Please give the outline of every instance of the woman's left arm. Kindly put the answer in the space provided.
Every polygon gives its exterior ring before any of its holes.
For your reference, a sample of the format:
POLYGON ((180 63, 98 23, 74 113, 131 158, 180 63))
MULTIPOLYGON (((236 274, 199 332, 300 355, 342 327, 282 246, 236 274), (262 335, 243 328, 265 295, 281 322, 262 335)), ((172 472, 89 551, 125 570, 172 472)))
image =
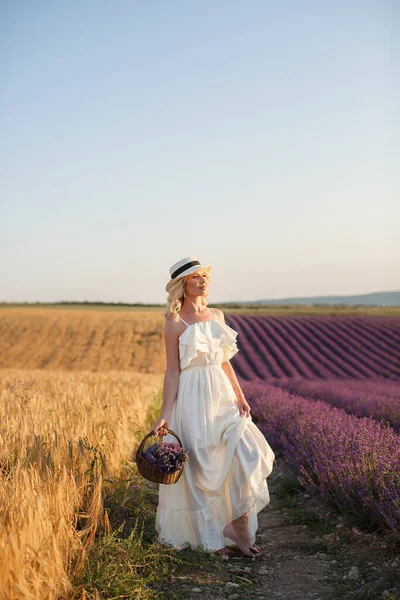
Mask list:
MULTIPOLYGON (((231 383, 236 395, 237 403, 241 416, 246 413, 246 417, 250 417, 250 411, 251 409, 244 396, 244 394, 237 379, 236 374, 229 360, 222 363, 222 368, 228 377, 231 383)), ((222 310, 218 309, 219 313, 220 320, 225 324, 225 319, 222 310)))
POLYGON ((250 417, 250 411, 251 409, 245 398, 242 390, 240 386, 233 368, 229 360, 222 363, 222 368, 228 377, 231 383, 236 395, 237 403, 241 416, 246 413, 246 417, 250 417))

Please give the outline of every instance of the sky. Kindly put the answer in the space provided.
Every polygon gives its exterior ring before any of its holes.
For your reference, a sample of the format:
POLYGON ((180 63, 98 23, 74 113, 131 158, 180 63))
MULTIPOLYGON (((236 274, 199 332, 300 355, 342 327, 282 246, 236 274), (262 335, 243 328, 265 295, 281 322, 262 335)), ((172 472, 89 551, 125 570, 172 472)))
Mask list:
POLYGON ((180 1, 84 0, 65 2, 4 0, 0 8, 0 302, 92 301, 166 303, 170 266, 188 256, 195 256, 204 264, 212 264, 209 303, 334 294, 356 294, 400 289, 400 171, 399 167, 400 46, 400 6, 397 0, 310 1, 226 0, 180 1))

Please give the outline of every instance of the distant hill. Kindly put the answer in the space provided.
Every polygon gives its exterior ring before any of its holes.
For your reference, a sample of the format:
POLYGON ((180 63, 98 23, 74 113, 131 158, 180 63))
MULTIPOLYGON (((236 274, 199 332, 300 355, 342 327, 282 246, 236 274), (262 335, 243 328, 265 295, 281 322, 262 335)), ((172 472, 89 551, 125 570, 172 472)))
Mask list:
POLYGON ((272 305, 276 304, 297 305, 350 305, 383 306, 388 306, 395 307, 400 306, 400 289, 399 291, 379 292, 375 292, 366 294, 343 296, 345 295, 304 297, 292 298, 286 298, 258 300, 250 302, 238 302, 237 304, 247 305, 246 304, 272 305))

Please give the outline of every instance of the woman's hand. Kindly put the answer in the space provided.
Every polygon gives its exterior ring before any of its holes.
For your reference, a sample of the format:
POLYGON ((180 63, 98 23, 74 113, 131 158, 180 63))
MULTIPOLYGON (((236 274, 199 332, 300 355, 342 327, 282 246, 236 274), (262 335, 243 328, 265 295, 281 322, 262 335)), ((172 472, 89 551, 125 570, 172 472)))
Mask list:
POLYGON ((168 433, 167 429, 168 427, 168 421, 164 418, 160 417, 153 427, 153 431, 154 435, 161 436, 167 435, 168 433))
POLYGON ((237 398, 237 405, 239 409, 240 415, 241 416, 246 413, 246 417, 247 419, 250 415, 251 408, 244 397, 239 397, 241 398, 237 398))

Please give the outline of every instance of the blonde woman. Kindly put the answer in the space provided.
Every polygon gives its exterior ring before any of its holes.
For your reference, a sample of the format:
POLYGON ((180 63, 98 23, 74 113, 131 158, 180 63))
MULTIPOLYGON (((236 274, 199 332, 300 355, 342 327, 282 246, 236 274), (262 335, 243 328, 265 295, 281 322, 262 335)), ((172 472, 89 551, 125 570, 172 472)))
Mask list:
POLYGON ((207 298, 209 291, 211 265, 202 265, 196 257, 187 257, 172 265, 166 289, 169 295, 165 316, 164 337, 166 352, 166 369, 163 387, 163 399, 160 417, 153 427, 154 434, 164 436, 166 441, 177 441, 166 429, 170 428, 179 436, 184 447, 190 450, 190 457, 178 482, 171 485, 160 484, 155 528, 160 542, 178 549, 202 547, 205 551, 231 554, 229 547, 236 544, 244 555, 252 557, 261 551, 255 543, 258 526, 257 513, 271 501, 266 480, 272 471, 275 455, 264 436, 252 420, 250 407, 243 394, 230 360, 239 351, 236 342, 238 333, 227 325, 222 310, 208 307, 207 298))

